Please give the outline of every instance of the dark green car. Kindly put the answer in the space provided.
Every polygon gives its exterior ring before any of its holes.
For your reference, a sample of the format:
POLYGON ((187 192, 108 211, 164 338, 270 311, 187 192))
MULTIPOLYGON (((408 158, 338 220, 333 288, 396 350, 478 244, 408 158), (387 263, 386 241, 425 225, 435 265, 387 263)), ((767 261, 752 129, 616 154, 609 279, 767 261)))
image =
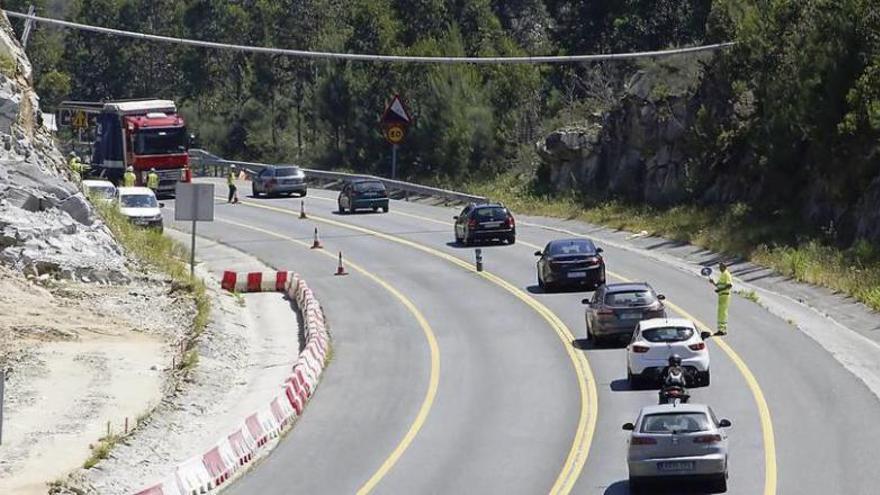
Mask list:
POLYGON ((378 180, 372 179, 356 179, 346 182, 338 197, 338 209, 339 213, 354 212, 360 209, 372 209, 374 212, 380 209, 384 212, 388 212, 389 208, 389 197, 384 183, 378 180))

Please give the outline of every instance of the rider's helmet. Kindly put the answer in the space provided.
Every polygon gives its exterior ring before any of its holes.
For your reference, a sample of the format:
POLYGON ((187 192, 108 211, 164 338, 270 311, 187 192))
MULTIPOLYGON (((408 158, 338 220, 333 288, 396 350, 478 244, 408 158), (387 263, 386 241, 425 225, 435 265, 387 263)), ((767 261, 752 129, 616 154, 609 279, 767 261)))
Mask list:
POLYGON ((149 170, 152 172, 155 172, 156 171, 155 167, 153 167, 149 170))
POLYGON ((677 354, 672 354, 668 359, 668 365, 671 367, 680 367, 682 362, 682 361, 681 357, 677 354))
POLYGON ((133 166, 128 166, 126 169, 127 171, 132 172, 133 170, 133 166))

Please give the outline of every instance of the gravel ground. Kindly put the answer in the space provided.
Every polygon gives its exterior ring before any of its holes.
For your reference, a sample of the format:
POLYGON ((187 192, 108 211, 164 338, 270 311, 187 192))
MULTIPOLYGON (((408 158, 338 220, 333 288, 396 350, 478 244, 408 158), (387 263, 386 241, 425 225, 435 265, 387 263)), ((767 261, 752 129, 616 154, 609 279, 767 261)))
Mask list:
POLYGON ((132 493, 167 476, 182 461, 205 452, 223 436, 228 434, 258 408, 264 406, 281 391, 281 386, 297 356, 299 344, 297 319, 289 303, 278 293, 251 294, 235 297, 220 290, 217 278, 211 271, 232 266, 252 270, 270 270, 264 264, 235 250, 200 239, 197 251, 206 264, 197 266, 197 274, 205 279, 212 299, 211 321, 198 343, 199 361, 197 366, 136 430, 112 451, 109 458, 89 470, 79 470, 68 477, 66 489, 58 492, 73 493, 73 488, 85 493, 122 494, 132 493))

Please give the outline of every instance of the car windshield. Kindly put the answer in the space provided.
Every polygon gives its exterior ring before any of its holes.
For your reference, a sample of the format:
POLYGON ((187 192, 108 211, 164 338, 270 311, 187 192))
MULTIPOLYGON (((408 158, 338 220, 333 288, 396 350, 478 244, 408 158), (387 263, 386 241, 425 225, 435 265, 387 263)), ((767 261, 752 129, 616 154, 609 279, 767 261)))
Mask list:
POLYGON ((385 192, 385 187, 383 183, 375 181, 377 182, 359 182, 355 183, 354 187, 355 191, 360 192, 385 192))
POLYGON ((709 419, 705 413, 699 412, 694 412, 690 413, 670 413, 654 414, 648 415, 644 418, 641 429, 641 433, 687 433, 707 431, 710 429, 710 424, 709 419))
POLYGON ((286 167, 282 168, 275 168, 275 175, 281 177, 286 177, 297 176, 301 174, 300 168, 295 167, 286 167))
POLYGON ((477 208, 474 213, 475 216, 478 221, 499 221, 507 219, 508 214, 507 209, 500 207, 485 207, 483 208, 477 208))
POLYGON ((115 195, 115 188, 111 186, 87 186, 88 194, 95 197, 105 199, 112 199, 115 195))
POLYGON ((645 306, 653 304, 656 300, 656 298, 650 290, 640 289, 642 290, 635 290, 615 292, 609 292, 605 298, 605 304, 609 306, 645 306))
POLYGON ((572 241, 564 241, 551 243, 547 250, 549 255, 574 255, 578 254, 585 255, 591 255, 595 254, 595 247, 590 241, 582 240, 574 240, 572 241))
POLYGON ((158 204, 155 196, 147 194, 128 194, 120 197, 121 205, 126 208, 157 208, 158 204))
POLYGON ((187 149, 187 141, 186 130, 183 128, 174 128, 170 129, 144 129, 137 132, 134 137, 134 153, 137 155, 161 155, 185 153, 187 149))

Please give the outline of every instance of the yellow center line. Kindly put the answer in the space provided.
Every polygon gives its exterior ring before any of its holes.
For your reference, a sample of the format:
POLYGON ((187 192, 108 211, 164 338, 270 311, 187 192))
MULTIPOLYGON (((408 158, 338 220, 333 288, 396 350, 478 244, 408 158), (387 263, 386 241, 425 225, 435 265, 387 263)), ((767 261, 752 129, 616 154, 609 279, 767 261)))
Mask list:
MULTIPOLYGON (((761 388, 756 378, 745 362, 733 348, 722 339, 717 338, 712 341, 729 357, 744 378, 754 398, 760 419, 764 449, 765 479, 764 495, 775 495, 777 490, 777 471, 775 437, 771 416, 768 404, 761 388)), ((684 317, 693 321, 703 331, 711 332, 711 327, 707 325, 673 302, 667 300, 665 304, 684 317)), ((398 215, 447 226, 451 226, 451 222, 446 222, 424 216, 391 210, 391 213, 398 215)), ((517 239, 517 243, 532 249, 543 250, 540 246, 517 239)), ((585 237, 582 234, 554 227, 552 230, 578 237, 585 237)), ((624 282, 632 282, 628 278, 608 270, 607 274, 624 282)), ((521 225, 540 228, 546 228, 542 225, 526 222, 521 222, 521 225)), ((328 198, 319 198, 332 201, 328 198)))
MULTIPOLYGON (((550 491, 551 494, 566 494, 571 492, 582 470, 588 456, 595 429, 598 412, 598 394, 595 379, 585 356, 581 352, 576 352, 572 344, 575 338, 571 331, 552 311, 517 287, 498 276, 486 271, 477 272, 472 265, 456 257, 430 247, 403 238, 334 220, 313 215, 307 215, 310 219, 330 225, 363 233, 378 238, 410 247, 447 261, 463 269, 478 275, 509 292, 542 316, 554 330, 562 341, 576 373, 581 405, 575 436, 560 473, 550 491)), ((291 210, 244 201, 243 205, 277 212, 291 216, 297 215, 291 210)))
MULTIPOLYGON (((430 371, 428 388, 415 419, 404 436, 392 452, 373 475, 357 491, 357 495, 364 495, 372 491, 394 466, 415 438, 425 423, 438 391, 440 367, 440 352, 435 335, 429 323, 412 301, 386 281, 349 260, 347 264, 350 269, 361 274, 385 289, 401 302, 417 321, 428 343, 430 354, 430 371)), ((310 249, 310 244, 269 230, 229 220, 219 219, 221 222, 258 232, 302 246, 310 249)), ((334 260, 338 259, 333 253, 322 250, 313 251, 326 256, 334 260)))

